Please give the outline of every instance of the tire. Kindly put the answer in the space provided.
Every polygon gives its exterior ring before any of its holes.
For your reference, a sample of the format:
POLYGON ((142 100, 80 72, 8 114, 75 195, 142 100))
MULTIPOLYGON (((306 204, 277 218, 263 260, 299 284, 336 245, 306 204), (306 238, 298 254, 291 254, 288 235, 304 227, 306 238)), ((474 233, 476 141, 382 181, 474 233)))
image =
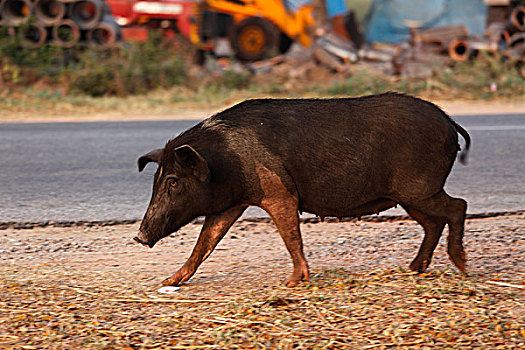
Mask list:
POLYGON ((279 49, 279 53, 282 54, 286 53, 289 49, 293 43, 293 40, 285 34, 284 33, 280 33, 279 49))
POLYGON ((270 22, 264 19, 257 17, 248 17, 233 26, 230 38, 231 45, 238 59, 245 61, 257 61, 271 56, 277 52, 279 41, 279 33, 276 27, 270 22))

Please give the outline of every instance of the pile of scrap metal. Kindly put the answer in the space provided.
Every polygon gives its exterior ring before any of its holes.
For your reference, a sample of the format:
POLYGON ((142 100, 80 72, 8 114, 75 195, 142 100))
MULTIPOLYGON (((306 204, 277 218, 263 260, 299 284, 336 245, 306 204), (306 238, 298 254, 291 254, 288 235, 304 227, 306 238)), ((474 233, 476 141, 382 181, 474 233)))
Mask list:
POLYGON ((322 68, 331 72, 346 75, 351 75, 353 64, 364 61, 390 64, 396 51, 393 49, 386 47, 379 49, 364 44, 363 40, 354 38, 353 41, 335 32, 328 26, 318 31, 316 38, 309 47, 302 47, 298 45, 294 45, 290 51, 282 55, 265 60, 252 63, 248 66, 255 72, 266 72, 271 71, 280 75, 287 75, 288 78, 295 79, 301 77, 308 79, 309 73, 314 72, 322 68))
POLYGON ((313 18, 315 18, 309 31, 310 39, 308 45, 293 45, 291 50, 286 52, 279 56, 249 64, 250 68, 256 72, 266 72, 271 71, 281 75, 286 75, 292 79, 300 77, 309 76, 309 72, 318 70, 320 66, 333 73, 339 73, 350 76, 352 64, 364 60, 369 60, 383 62, 391 62, 393 55, 393 51, 388 51, 373 49, 366 43, 360 26, 357 22, 354 12, 348 9, 343 1, 313 1, 314 5, 321 3, 321 6, 314 6, 313 18))
POLYGON ((66 48, 70 48, 79 44, 87 44, 94 47, 103 49, 113 46, 120 38, 120 28, 113 17, 109 8, 103 0, 0 0, 0 27, 5 28, 8 35, 18 37, 22 46, 29 48, 35 48, 46 44, 50 44, 66 48))
MULTIPOLYGON (((482 35, 471 35, 465 25, 452 25, 410 30, 410 39, 404 43, 399 53, 394 57, 393 66, 396 73, 408 77, 419 77, 431 75, 432 71, 431 63, 438 64, 446 64, 454 62, 460 62, 477 57, 480 52, 484 51, 492 54, 499 52, 504 56, 519 63, 525 61, 525 1, 499 0, 485 0, 484 2, 488 7, 487 11, 486 28, 482 35)), ((525 69, 519 72, 525 77, 525 69)))
MULTIPOLYGON (((486 32, 487 36, 497 43, 497 48, 501 51, 504 56, 514 59, 525 61, 525 0, 518 1, 504 0, 485 0, 489 5, 492 4, 489 8, 488 19, 489 25, 486 32)), ((520 73, 525 77, 525 70, 520 73)))
MULTIPOLYGON (((374 0, 363 26, 354 25, 353 37, 336 32, 328 26, 316 30, 316 38, 311 46, 303 49, 301 54, 278 57, 252 64, 253 69, 257 71, 275 70, 284 72, 288 67, 291 72, 301 72, 321 66, 327 67, 334 72, 351 72, 351 64, 358 62, 373 65, 384 72, 409 78, 422 78, 432 76, 436 69, 441 69, 443 66, 477 57, 480 52, 484 51, 492 54, 498 52, 515 62, 520 68, 525 66, 525 0, 374 0), (362 36, 359 35, 357 28, 362 28, 362 36)), ((519 71, 525 78, 525 68, 519 71)))

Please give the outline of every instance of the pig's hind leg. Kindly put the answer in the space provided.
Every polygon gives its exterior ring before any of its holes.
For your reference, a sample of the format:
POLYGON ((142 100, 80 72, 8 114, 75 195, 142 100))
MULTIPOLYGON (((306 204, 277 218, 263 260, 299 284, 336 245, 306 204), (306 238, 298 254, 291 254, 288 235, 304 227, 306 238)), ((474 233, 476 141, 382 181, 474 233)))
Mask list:
POLYGON ((212 252, 236 220, 240 217, 247 207, 244 205, 230 208, 221 213, 213 215, 206 216, 202 229, 191 255, 182 267, 172 276, 162 282, 163 285, 172 286, 182 283, 190 279, 197 270, 200 265, 212 252))
POLYGON ((466 255, 462 244, 464 232, 464 226, 466 215, 467 204, 465 200, 449 196, 443 189, 429 198, 420 201, 400 202, 409 208, 415 209, 429 216, 443 218, 449 227, 448 246, 448 255, 457 268, 464 273, 466 273, 466 255))
POLYGON ((417 255, 409 266, 412 271, 424 272, 430 264, 433 253, 438 243, 445 225, 446 223, 443 218, 430 216, 425 214, 418 210, 404 206, 404 208, 414 220, 416 220, 424 229, 425 235, 417 255))

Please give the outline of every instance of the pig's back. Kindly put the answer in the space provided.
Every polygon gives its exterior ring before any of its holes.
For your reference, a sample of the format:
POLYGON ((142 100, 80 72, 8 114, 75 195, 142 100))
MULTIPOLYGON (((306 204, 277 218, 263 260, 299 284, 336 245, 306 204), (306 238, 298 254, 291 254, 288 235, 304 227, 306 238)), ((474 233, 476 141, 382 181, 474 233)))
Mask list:
POLYGON ((402 192, 419 191, 437 192, 443 185, 456 156, 457 133, 446 115, 433 104, 408 96, 391 93, 352 99, 306 99, 290 100, 267 99, 246 101, 214 116, 233 129, 249 131, 271 156, 273 163, 278 162, 292 178, 305 211, 332 213, 343 211, 378 198, 390 198, 402 192), (434 181, 421 181, 427 179, 434 181))

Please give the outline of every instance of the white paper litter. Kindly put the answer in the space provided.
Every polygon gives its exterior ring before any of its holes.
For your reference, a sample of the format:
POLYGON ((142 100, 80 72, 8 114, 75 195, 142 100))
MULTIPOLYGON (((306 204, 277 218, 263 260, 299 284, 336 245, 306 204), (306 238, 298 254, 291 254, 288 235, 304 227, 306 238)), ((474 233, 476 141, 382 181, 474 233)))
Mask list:
POLYGON ((158 292, 161 293, 167 294, 174 293, 178 292, 180 289, 180 287, 172 286, 164 286, 159 289, 158 292))

